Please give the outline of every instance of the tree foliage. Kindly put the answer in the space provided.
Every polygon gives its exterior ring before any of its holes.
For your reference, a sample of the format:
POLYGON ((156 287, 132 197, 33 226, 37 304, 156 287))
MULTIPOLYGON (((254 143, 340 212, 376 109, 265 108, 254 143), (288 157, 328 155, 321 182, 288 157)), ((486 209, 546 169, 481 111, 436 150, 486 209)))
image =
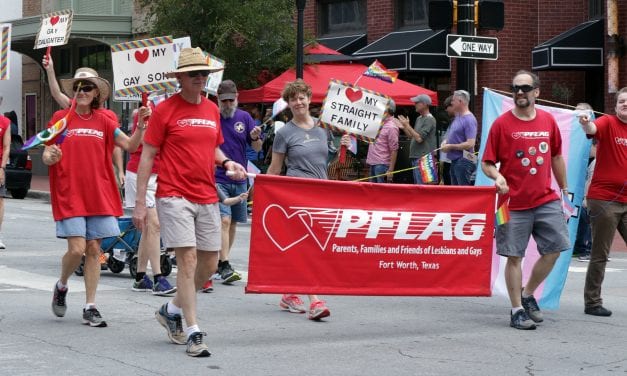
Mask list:
POLYGON ((146 13, 149 24, 147 28, 152 36, 172 35, 174 38, 190 36, 193 47, 197 46, 226 61, 224 79, 233 79, 242 89, 259 86, 257 78, 262 71, 277 74, 294 64, 296 33, 294 0, 139 0, 146 13))

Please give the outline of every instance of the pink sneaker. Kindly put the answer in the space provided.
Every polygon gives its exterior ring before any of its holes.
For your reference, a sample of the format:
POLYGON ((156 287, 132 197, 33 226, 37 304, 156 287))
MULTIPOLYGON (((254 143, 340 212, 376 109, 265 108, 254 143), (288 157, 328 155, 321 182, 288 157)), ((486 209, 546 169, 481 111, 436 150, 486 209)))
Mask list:
POLYGON ((292 313, 304 313, 306 312, 303 301, 296 295, 284 294, 279 305, 283 309, 288 310, 292 313))
POLYGON ((213 292, 213 283, 211 279, 210 279, 202 286, 201 291, 205 293, 209 293, 213 292))
POLYGON ((320 300, 311 303, 309 311, 309 316, 307 317, 311 320, 319 320, 325 317, 331 316, 330 315, 330 311, 326 306, 324 301, 320 300))

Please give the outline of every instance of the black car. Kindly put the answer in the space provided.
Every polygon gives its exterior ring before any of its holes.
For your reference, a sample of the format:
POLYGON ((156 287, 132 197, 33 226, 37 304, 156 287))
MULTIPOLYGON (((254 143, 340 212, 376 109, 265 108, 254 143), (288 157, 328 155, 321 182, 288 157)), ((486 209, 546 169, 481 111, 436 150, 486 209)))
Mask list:
POLYGON ((24 199, 26 196, 31 185, 32 173, 32 161, 27 151, 22 150, 23 141, 20 135, 13 134, 11 138, 11 145, 9 161, 5 168, 6 180, 6 189, 10 192, 12 197, 18 199, 24 199))

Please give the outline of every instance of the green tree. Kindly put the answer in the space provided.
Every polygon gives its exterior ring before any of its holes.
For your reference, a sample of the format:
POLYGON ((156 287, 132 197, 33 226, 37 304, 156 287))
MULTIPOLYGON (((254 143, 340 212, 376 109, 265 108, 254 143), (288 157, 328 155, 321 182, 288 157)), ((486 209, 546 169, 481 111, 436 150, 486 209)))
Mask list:
POLYGON ((140 3, 147 13, 147 28, 151 36, 171 35, 176 38, 190 35, 193 47, 198 46, 226 62, 224 78, 233 79, 241 88, 251 88, 259 85, 257 78, 262 71, 276 75, 295 63, 295 52, 296 29, 294 21, 296 11, 294 0, 140 0, 140 3))

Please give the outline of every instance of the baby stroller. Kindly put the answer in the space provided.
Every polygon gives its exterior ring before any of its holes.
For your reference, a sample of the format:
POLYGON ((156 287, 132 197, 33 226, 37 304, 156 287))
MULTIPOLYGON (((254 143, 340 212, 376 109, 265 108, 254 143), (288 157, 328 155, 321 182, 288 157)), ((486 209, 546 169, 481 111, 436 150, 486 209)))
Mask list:
MULTIPOLYGON (((109 269, 114 273, 121 273, 124 269, 125 265, 129 264, 129 271, 132 277, 136 277, 138 258, 137 253, 141 236, 141 232, 133 225, 131 217, 118 217, 118 224, 121 232, 119 236, 104 238, 101 243, 101 270, 109 269)), ((162 275, 167 276, 171 273, 173 264, 167 252, 163 252, 160 257, 160 263, 162 275)), ((75 271, 75 275, 84 276, 84 256, 81 264, 75 271)))

